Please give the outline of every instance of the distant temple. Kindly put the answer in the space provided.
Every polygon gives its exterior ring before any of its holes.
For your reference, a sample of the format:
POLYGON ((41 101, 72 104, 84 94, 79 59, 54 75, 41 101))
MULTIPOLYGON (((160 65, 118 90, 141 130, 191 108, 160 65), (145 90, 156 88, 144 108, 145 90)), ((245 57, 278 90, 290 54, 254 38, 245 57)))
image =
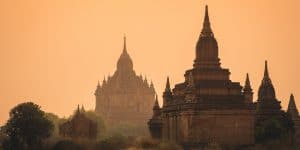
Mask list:
POLYGON ((97 123, 86 117, 85 112, 83 107, 82 107, 81 111, 78 104, 78 107, 74 115, 70 120, 63 124, 59 126, 59 134, 64 137, 77 138, 81 138, 96 139, 97 137, 97 123))
POLYGON ((203 28, 196 46, 196 58, 192 69, 186 71, 184 75, 185 81, 175 85, 175 89, 171 89, 168 76, 165 90, 163 94, 163 105, 161 109, 156 101, 153 108, 153 117, 148 121, 149 130, 153 138, 176 142, 184 146, 189 148, 201 145, 210 145, 213 143, 223 145, 233 145, 240 146, 253 145, 255 142, 255 128, 261 126, 269 119, 275 119, 279 121, 287 121, 290 115, 296 131, 295 137, 300 140, 300 119, 293 95, 291 95, 287 114, 281 108, 280 102, 276 97, 275 90, 269 75, 267 61, 265 63, 264 77, 259 88, 257 102, 253 103, 253 92, 250 83, 249 76, 247 73, 244 88, 237 82, 232 82, 229 77, 230 71, 221 67, 218 55, 218 45, 211 28, 208 12, 208 7, 206 6, 203 28))
POLYGON ((123 51, 117 63, 117 69, 112 76, 108 76, 107 81, 104 77, 104 79, 101 86, 99 82, 95 92, 96 102, 96 106, 95 111, 101 115, 107 122, 115 124, 120 122, 125 123, 130 123, 137 124, 146 125, 147 119, 151 117, 152 111, 152 106, 155 99, 155 91, 154 86, 152 82, 149 84, 145 76, 144 80, 141 75, 138 77, 133 69, 133 64, 132 60, 127 51, 126 43, 126 39, 124 36, 124 44, 123 51))
POLYGON ((148 123, 151 136, 152 137, 155 139, 161 139, 162 137, 161 133, 162 131, 162 125, 161 116, 161 112, 158 102, 157 96, 156 95, 155 105, 154 103, 153 110, 153 114, 152 118, 148 123))

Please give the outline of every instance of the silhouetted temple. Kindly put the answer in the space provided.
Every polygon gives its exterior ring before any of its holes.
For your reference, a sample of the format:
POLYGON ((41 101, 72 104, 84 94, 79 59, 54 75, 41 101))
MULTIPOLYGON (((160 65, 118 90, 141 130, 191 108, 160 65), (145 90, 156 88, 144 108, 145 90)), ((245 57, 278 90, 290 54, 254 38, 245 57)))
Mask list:
POLYGON ((163 140, 173 141, 189 147, 213 142, 221 144, 236 145, 249 145, 254 143, 254 132, 255 110, 255 106, 251 99, 253 94, 248 76, 247 75, 246 84, 244 88, 237 82, 232 82, 229 77, 230 71, 221 67, 218 55, 218 45, 211 28, 209 18, 207 5, 206 7, 203 28, 196 46, 196 58, 192 69, 186 71, 184 75, 185 79, 183 83, 176 84, 172 91, 170 87, 169 77, 163 95, 163 105, 160 116, 154 115, 148 124, 150 129, 155 125, 154 120, 156 123, 161 116, 161 135, 163 140))
POLYGON ((218 55, 218 45, 211 28, 208 12, 208 7, 206 6, 204 22, 202 31, 196 45, 196 58, 192 69, 186 71, 184 75, 185 81, 175 85, 175 88, 171 89, 168 76, 165 90, 163 94, 163 105, 161 109, 156 101, 153 110, 153 115, 148 124, 152 137, 159 139, 176 142, 188 148, 204 145, 251 145, 255 143, 255 129, 271 119, 276 119, 278 122, 286 125, 291 123, 287 114, 291 116, 296 132, 296 138, 300 140, 300 119, 293 95, 291 95, 287 113, 281 109, 280 101, 276 98, 275 89, 272 83, 268 70, 267 60, 265 63, 264 75, 259 89, 257 102, 253 103, 253 92, 250 83, 249 76, 247 73, 244 88, 237 82, 232 82, 229 77, 230 71, 221 67, 218 55))
POLYGON ((300 142, 300 118, 298 110, 296 106, 295 100, 293 94, 291 94, 289 101, 287 112, 291 117, 293 121, 295 129, 295 133, 296 141, 299 142, 300 142))
POLYGON ((81 138, 96 139, 97 137, 97 123, 86 117, 85 112, 83 107, 82 107, 81 111, 78 104, 78 107, 73 117, 68 121, 64 123, 59 126, 59 134, 64 137, 77 138, 81 138))
POLYGON ((262 80, 261 84, 258 91, 258 99, 256 105, 257 105, 256 116, 256 125, 260 125, 260 123, 262 123, 266 120, 271 118, 282 119, 283 116, 284 118, 284 112, 281 108, 280 102, 281 101, 277 100, 275 90, 272 83, 271 79, 269 75, 267 62, 266 60, 265 65, 264 76, 262 80))
POLYGON ((97 88, 95 92, 96 102, 96 106, 95 111, 103 116, 105 120, 111 123, 125 122, 126 123, 136 123, 146 125, 147 120, 151 117, 152 113, 152 106, 155 99, 155 90, 152 81, 149 86, 146 76, 144 80, 142 76, 137 76, 133 68, 133 64, 132 60, 127 51, 126 43, 126 39, 124 36, 124 44, 123 51, 117 63, 117 69, 113 75, 103 80, 102 85, 98 84, 97 88))
POLYGON ((156 139, 161 139, 162 137, 161 138, 162 134, 161 136, 162 129, 161 112, 158 102, 157 96, 156 95, 155 105, 154 103, 153 110, 153 115, 149 122, 148 123, 149 128, 151 136, 152 137, 156 139))

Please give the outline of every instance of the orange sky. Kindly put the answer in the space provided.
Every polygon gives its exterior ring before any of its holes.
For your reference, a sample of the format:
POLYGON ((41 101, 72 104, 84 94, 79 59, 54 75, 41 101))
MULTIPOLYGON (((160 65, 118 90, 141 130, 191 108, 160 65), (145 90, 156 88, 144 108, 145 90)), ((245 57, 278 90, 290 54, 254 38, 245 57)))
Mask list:
POLYGON ((219 44, 219 50, 222 66, 231 70, 231 80, 244 84, 245 74, 249 72, 256 99, 257 90, 262 78, 265 58, 269 61, 269 71, 278 96, 282 103, 285 110, 290 93, 294 93, 299 108, 300 106, 300 73, 298 69, 300 65, 300 43, 299 39, 300 29, 300 1, 296 0, 196 0, 91 0, 0 0, 0 120, 0 124, 4 124, 8 117, 9 109, 19 103, 30 100, 42 106, 43 110, 56 113, 61 116, 67 116, 71 114, 78 104, 84 104, 87 109, 94 109, 95 101, 93 94, 98 80, 102 80, 104 75, 113 74, 116 67, 116 62, 122 50, 123 33, 127 33, 128 51, 134 62, 134 67, 137 74, 147 75, 148 80, 153 80, 157 91, 160 96, 164 88, 166 76, 170 76, 172 86, 176 83, 183 81, 183 75, 186 69, 192 68, 195 51, 195 47, 202 25, 205 4, 209 5, 210 16, 212 27, 219 44))

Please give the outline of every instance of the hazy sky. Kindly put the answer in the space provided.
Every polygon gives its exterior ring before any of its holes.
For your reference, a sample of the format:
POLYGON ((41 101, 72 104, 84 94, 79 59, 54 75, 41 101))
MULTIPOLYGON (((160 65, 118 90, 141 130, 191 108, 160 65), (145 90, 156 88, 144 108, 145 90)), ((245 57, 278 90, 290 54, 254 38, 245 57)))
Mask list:
POLYGON ((71 114, 78 104, 84 104, 87 109, 94 109, 95 103, 94 92, 98 80, 102 80, 104 75, 113 74, 116 68, 116 62, 122 50, 124 32, 127 36, 128 51, 133 60, 136 73, 146 75, 148 79, 153 81, 161 100, 161 94, 164 88, 167 74, 169 75, 172 87, 177 83, 183 81, 183 73, 192 66, 195 55, 195 45, 202 27, 205 4, 209 4, 209 10, 212 27, 219 44, 219 50, 222 66, 231 70, 231 80, 240 82, 244 84, 245 74, 249 72, 256 100, 257 92, 263 74, 264 60, 268 59, 270 75, 276 90, 278 99, 282 100, 282 106, 286 109, 290 93, 294 93, 299 108, 300 106, 300 73, 298 69, 300 65, 300 42, 299 38, 300 30, 300 1, 295 0, 171 0, 44 0, 0 0, 0 118, 0 124, 4 124, 8 117, 9 110, 17 104, 26 101, 32 101, 42 106, 43 110, 56 113, 60 116, 67 116, 71 114))

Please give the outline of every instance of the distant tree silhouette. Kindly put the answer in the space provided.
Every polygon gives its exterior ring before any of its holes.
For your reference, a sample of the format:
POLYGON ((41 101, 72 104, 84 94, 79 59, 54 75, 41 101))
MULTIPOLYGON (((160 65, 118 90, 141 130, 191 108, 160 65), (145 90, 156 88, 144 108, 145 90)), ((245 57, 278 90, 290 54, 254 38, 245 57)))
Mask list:
POLYGON ((65 118, 58 118, 60 117, 53 113, 45 113, 46 118, 52 122, 54 126, 53 133, 52 131, 52 136, 50 137, 55 138, 57 138, 59 135, 59 125, 67 121, 67 119, 65 118))
POLYGON ((27 103, 22 103, 18 105, 11 110, 9 114, 10 117, 6 125, 6 131, 5 131, 9 138, 4 144, 4 149, 9 150, 36 150, 41 149, 43 139, 47 138, 51 135, 53 128, 53 123, 45 117, 45 113, 41 110, 39 106, 31 102, 25 102, 27 103))
POLYGON ((53 146, 52 150, 84 150, 83 146, 80 145, 73 141, 69 140, 63 140, 58 142, 53 146))
POLYGON ((96 122, 97 124, 97 133, 98 131, 97 136, 99 140, 102 136, 103 138, 103 134, 105 131, 106 130, 104 121, 101 116, 93 111, 85 111, 85 115, 90 119, 96 122))
POLYGON ((107 139, 101 141, 96 145, 96 149, 105 150, 115 150, 126 149, 130 147, 131 145, 132 140, 129 140, 128 138, 121 135, 115 135, 107 139))

